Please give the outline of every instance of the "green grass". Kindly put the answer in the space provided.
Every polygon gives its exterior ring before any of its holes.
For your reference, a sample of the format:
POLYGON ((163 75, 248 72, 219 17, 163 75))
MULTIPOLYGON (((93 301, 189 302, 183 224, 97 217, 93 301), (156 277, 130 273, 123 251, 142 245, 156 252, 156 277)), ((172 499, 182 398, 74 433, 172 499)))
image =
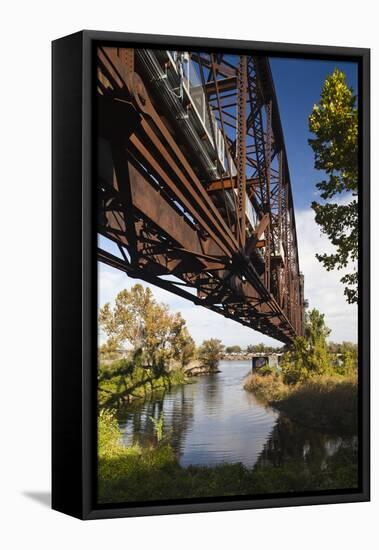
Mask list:
POLYGON ((305 468, 303 463, 298 460, 292 460, 281 466, 263 465, 250 469, 241 464, 223 464, 212 467, 191 466, 184 468, 178 464, 171 446, 167 443, 150 449, 128 448, 115 455, 99 458, 99 499, 100 503, 125 502, 241 495, 255 495, 272 493, 330 489, 354 488, 357 484, 357 459, 355 451, 345 450, 336 457, 328 458, 322 469, 317 467, 305 468))
POLYGON ((353 376, 346 377, 337 375, 333 376, 320 376, 311 378, 305 382, 294 385, 285 384, 280 374, 271 374, 264 376, 257 374, 251 374, 247 379, 244 386, 246 390, 253 392, 257 397, 278 409, 300 424, 326 432, 344 435, 353 435, 357 433, 357 420, 358 416, 357 399, 357 378, 353 376))

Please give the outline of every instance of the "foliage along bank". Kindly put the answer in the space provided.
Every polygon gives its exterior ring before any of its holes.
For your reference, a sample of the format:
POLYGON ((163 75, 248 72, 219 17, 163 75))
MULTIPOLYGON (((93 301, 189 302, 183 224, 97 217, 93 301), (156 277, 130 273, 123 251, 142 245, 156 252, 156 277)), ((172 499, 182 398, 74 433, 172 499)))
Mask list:
POLYGON ((220 340, 215 339, 205 340, 198 350, 180 313, 171 313, 167 305, 157 303, 150 289, 136 283, 130 290, 123 290, 117 295, 113 307, 108 302, 99 310, 99 325, 108 340, 100 348, 98 374, 98 407, 118 408, 136 399, 143 399, 156 392, 164 392, 172 386, 188 382, 188 376, 217 372, 218 364, 224 348, 220 340), (131 349, 127 352, 123 352, 121 359, 120 352, 126 345, 131 349), (189 370, 191 364, 196 366, 189 370))
POLYGON ((333 344, 333 352, 327 342, 330 331, 325 325, 324 317, 318 310, 314 309, 306 315, 305 336, 297 338, 292 349, 284 355, 280 371, 266 367, 250 375, 245 382, 245 389, 252 392, 259 398, 285 413, 299 423, 322 431, 353 435, 357 433, 358 405, 357 378, 357 346, 350 343, 333 344))

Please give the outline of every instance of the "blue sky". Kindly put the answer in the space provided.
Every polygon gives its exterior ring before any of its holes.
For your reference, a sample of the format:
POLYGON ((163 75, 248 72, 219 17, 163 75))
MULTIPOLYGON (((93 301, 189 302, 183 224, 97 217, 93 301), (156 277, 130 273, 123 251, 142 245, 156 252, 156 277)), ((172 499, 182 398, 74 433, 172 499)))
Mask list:
POLYGON ((291 178, 295 209, 307 209, 315 198, 315 184, 322 179, 322 174, 313 168, 314 164, 313 152, 307 141, 312 135, 308 130, 308 117, 312 110, 314 104, 319 102, 322 85, 328 75, 332 73, 335 68, 342 70, 346 75, 348 84, 352 87, 355 93, 357 89, 357 64, 335 61, 306 60, 282 58, 269 58, 278 101, 286 148, 291 178))
MULTIPOLYGON (((346 303, 340 279, 345 271, 326 272, 315 257, 315 253, 332 252, 333 248, 314 221, 314 214, 310 207, 311 202, 317 198, 316 183, 322 179, 322 174, 314 168, 314 156, 307 140, 311 136, 308 130, 308 117, 312 110, 313 105, 319 101, 322 85, 328 75, 337 67, 345 72, 349 86, 357 90, 357 65, 353 63, 279 58, 271 58, 270 62, 276 90, 286 147, 294 200, 299 250, 300 267, 305 277, 305 296, 309 302, 310 308, 317 307, 325 316, 327 325, 332 329, 331 340, 338 341, 348 340, 357 342, 357 307, 346 303)), ((150 286, 157 300, 168 304, 172 311, 180 311, 186 320, 190 332, 197 344, 208 338, 221 338, 226 345, 237 344, 243 346, 260 342, 280 345, 280 343, 255 331, 211 311, 193 304, 159 288, 140 282, 145 286, 150 286)), ((138 281, 128 278, 125 274, 99 263, 99 305, 113 301, 118 292, 125 288, 129 288, 138 281)))

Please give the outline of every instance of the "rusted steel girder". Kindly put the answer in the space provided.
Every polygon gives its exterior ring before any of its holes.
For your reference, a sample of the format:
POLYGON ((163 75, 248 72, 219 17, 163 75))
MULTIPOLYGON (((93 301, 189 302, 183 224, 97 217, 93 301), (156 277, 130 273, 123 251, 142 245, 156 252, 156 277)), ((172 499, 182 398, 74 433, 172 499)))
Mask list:
POLYGON ((246 113, 247 79, 247 65, 246 56, 241 55, 240 58, 238 74, 237 125, 237 168, 238 192, 238 213, 240 237, 240 244, 243 250, 246 243, 246 113))
POLYGON ((248 56, 237 57, 196 53, 187 58, 199 81, 193 85, 186 76, 184 62, 173 59, 172 53, 146 50, 129 50, 107 47, 98 49, 98 179, 99 213, 98 232, 116 245, 118 252, 99 248, 98 259, 135 277, 159 286, 288 344, 302 332, 303 297, 297 255, 296 233, 288 169, 283 141, 277 129, 277 109, 268 64, 261 65, 248 56), (255 214, 247 214, 247 200, 255 214))

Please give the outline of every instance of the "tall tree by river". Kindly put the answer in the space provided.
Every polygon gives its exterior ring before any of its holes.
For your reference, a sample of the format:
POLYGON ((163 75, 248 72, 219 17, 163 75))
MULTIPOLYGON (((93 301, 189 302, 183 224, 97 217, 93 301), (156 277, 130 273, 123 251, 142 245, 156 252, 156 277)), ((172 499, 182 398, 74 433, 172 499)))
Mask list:
MULTIPOLYGON (((357 200, 358 188, 358 119, 357 98, 347 83, 345 74, 336 68, 333 73, 324 81, 319 104, 314 106, 309 119, 309 129, 316 137, 308 140, 315 154, 315 168, 324 172, 327 178, 317 184, 322 202, 312 201, 312 207, 316 214, 315 219, 337 250, 334 254, 317 254, 316 256, 328 271, 348 267, 349 263, 358 261, 358 204, 357 200), (325 202, 339 195, 346 200, 337 202, 325 202)), ((358 274, 356 269, 340 278, 345 287, 344 293, 349 303, 355 303, 358 299, 358 274)))
POLYGON ((107 303, 99 310, 99 325, 108 337, 108 342, 114 347, 121 347, 129 344, 133 351, 140 350, 143 355, 143 359, 147 365, 158 371, 169 366, 171 361, 176 361, 182 367, 186 366, 194 355, 195 349, 194 342, 189 333, 184 320, 180 313, 173 314, 169 312, 168 306, 157 303, 150 288, 145 288, 140 284, 136 284, 129 290, 122 290, 116 297, 114 307, 107 303))

